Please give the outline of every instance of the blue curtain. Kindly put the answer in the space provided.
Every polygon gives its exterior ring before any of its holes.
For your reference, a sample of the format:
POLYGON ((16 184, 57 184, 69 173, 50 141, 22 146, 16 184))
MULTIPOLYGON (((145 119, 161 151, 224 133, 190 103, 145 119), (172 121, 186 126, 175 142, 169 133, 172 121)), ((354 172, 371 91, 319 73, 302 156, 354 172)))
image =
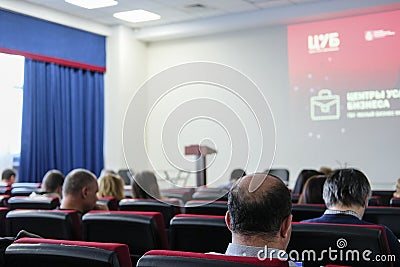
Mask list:
POLYGON ((65 174, 75 168, 85 168, 99 175, 104 166, 103 150, 104 104, 104 87, 103 74, 101 73, 61 66, 53 63, 47 63, 26 59, 25 64, 21 144, 21 159, 19 173, 19 181, 28 182, 40 182, 44 174, 51 169, 57 169, 65 174))

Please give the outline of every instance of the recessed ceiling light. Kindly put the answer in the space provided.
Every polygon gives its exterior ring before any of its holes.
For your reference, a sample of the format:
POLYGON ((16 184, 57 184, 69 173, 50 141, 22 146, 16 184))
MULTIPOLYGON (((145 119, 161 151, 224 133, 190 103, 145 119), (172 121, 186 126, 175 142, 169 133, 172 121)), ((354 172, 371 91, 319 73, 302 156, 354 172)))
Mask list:
POLYGON ((157 20, 161 18, 161 16, 157 14, 145 10, 139 9, 138 10, 134 10, 122 12, 114 13, 114 15, 113 16, 119 19, 134 23, 149 21, 153 20, 157 20))
POLYGON ((75 5, 85 8, 90 9, 100 8, 104 7, 113 6, 118 4, 118 2, 114 0, 65 0, 65 2, 75 5))

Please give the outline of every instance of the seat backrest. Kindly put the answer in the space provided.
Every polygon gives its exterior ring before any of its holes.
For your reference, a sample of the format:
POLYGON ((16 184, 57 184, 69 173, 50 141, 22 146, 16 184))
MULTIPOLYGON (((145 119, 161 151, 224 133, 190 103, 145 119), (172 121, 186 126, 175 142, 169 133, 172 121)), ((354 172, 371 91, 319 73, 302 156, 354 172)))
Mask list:
POLYGON ((81 231, 80 216, 77 211, 73 210, 14 210, 8 212, 6 216, 7 230, 7 234, 10 236, 16 236, 20 230, 25 230, 45 238, 76 240, 81 240, 81 231))
POLYGON ((389 255, 389 248, 385 230, 383 226, 373 225, 359 225, 337 224, 313 223, 292 223, 292 232, 290 242, 287 251, 292 260, 303 262, 303 266, 319 266, 329 264, 335 264, 357 266, 391 266, 391 262, 377 262, 373 260, 376 255, 389 255))
POLYGON ((33 238, 22 238, 17 240, 7 248, 5 254, 6 262, 6 266, 12 266, 17 267, 22 266, 39 267, 55 267, 68 267, 72 266, 77 267, 91 266, 106 267, 133 267, 129 255, 129 249, 125 244, 88 242, 64 240, 60 240, 33 238))
POLYGON ((212 201, 212 202, 205 200, 190 200, 192 201, 188 201, 185 205, 185 213, 188 214, 196 214, 217 215, 225 215, 227 211, 228 207, 227 206, 227 201, 212 201))
POLYGON ((98 197, 97 203, 100 204, 107 206, 109 210, 118 210, 119 208, 119 201, 114 197, 98 197))
POLYGON ((0 186, 0 194, 5 195, 10 195, 11 193, 11 186, 0 186))
POLYGON ((8 199, 8 206, 10 210, 19 209, 40 209, 51 210, 56 208, 60 205, 60 201, 57 197, 37 196, 33 197, 23 196, 15 196, 8 199))
POLYGON ((386 226, 398 237, 396 238, 400 238, 400 207, 367 207, 364 213, 363 220, 376 224, 381 224, 386 226))
POLYGON ((390 206, 393 207, 400 207, 400 198, 396 198, 394 197, 390 199, 390 206))
POLYGON ((289 170, 285 168, 272 168, 264 171, 266 173, 268 173, 275 176, 279 178, 287 185, 289 184, 289 170))
POLYGON ((165 203, 157 200, 149 199, 124 199, 119 202, 119 209, 122 211, 146 211, 159 212, 163 215, 164 219, 165 227, 169 229, 169 224, 171 219, 177 214, 181 213, 180 207, 169 203, 165 203))
POLYGON ((381 197, 379 196, 371 196, 368 200, 368 206, 381 206, 382 204, 381 197))
POLYGON ((41 183, 37 183, 23 182, 16 182, 11 185, 11 188, 32 188, 34 189, 41 188, 41 183))
POLYGON ((8 207, 8 200, 10 199, 11 195, 0 195, 0 207, 8 207))
POLYGON ((6 215, 9 211, 9 209, 5 207, 0 207, 0 237, 2 237, 6 236, 6 215))
POLYGON ((303 220, 315 218, 322 216, 326 209, 326 206, 323 204, 295 204, 292 207, 293 222, 298 222, 303 220))
POLYGON ((282 261, 278 259, 269 259, 261 260, 256 257, 229 256, 221 254, 210 254, 187 252, 168 250, 153 250, 148 252, 138 260, 137 267, 163 267, 167 266, 182 267, 192 266, 201 267, 245 267, 258 266, 281 267, 287 267, 289 266, 287 261, 282 261))
POLYGON ((159 191, 163 197, 171 198, 175 198, 179 199, 184 203, 192 199, 192 194, 191 192, 187 190, 175 189, 163 189, 159 191))
POLYGON ((197 252, 213 252, 224 253, 231 239, 231 233, 226 225, 224 216, 206 215, 180 214, 171 219, 170 232, 170 239, 171 249, 175 250, 197 252))
POLYGON ((379 196, 381 199, 381 205, 385 206, 389 206, 390 202, 391 197, 392 199, 393 193, 396 191, 392 190, 372 190, 372 196, 379 196))
POLYGON ((141 256, 147 251, 153 249, 168 249, 168 242, 165 230, 164 222, 161 213, 157 212, 144 212, 122 211, 111 211, 107 212, 101 211, 92 211, 82 216, 83 235, 83 239, 87 241, 124 243, 128 245, 132 255, 137 256, 141 256))
POLYGON ((216 190, 206 190, 202 189, 204 190, 197 191, 192 195, 192 199, 195 200, 205 200, 214 201, 218 200, 223 201, 227 201, 228 197, 228 191, 224 190, 226 189, 220 190, 222 189, 216 190))
POLYGON ((39 188, 25 187, 16 187, 11 189, 11 196, 30 196, 33 192, 37 193, 41 193, 43 191, 39 188))
POLYGON ((309 178, 315 175, 323 175, 323 173, 316 170, 310 169, 304 169, 302 170, 301 170, 296 180, 295 186, 294 187, 292 191, 292 194, 301 194, 301 193, 303 189, 304 185, 309 178))

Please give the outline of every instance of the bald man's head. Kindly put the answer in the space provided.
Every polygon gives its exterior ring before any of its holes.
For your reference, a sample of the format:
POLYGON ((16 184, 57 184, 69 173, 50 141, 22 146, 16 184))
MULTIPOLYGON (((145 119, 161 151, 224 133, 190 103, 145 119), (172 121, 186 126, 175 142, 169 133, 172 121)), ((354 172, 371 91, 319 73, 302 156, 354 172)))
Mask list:
POLYGON ((283 182, 275 176, 260 173, 245 176, 237 181, 232 187, 229 192, 228 199, 228 209, 230 216, 230 227, 232 232, 243 235, 263 235, 273 237, 278 233, 282 223, 291 213, 292 205, 290 192, 283 182))

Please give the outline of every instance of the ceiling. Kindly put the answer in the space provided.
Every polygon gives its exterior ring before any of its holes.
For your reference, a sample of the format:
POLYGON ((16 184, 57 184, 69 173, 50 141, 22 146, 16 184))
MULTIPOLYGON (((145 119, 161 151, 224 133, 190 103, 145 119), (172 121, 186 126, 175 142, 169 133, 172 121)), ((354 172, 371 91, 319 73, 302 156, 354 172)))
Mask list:
POLYGON ((286 24, 351 15, 395 9, 400 9, 400 0, 289 0, 119 0, 117 5, 109 7, 94 9, 86 9, 66 3, 64 0, 0 0, 0 7, 9 10, 80 29, 106 36, 111 35, 112 27, 122 25, 133 29, 136 38, 141 41, 148 42, 212 34, 218 34, 224 32, 281 24, 286 24), (129 23, 113 17, 114 12, 128 11, 134 9, 142 9, 159 14, 162 19, 154 21, 138 23, 129 23))
POLYGON ((138 28, 182 22, 227 15, 277 7, 299 5, 311 2, 326 2, 331 0, 119 0, 117 5, 109 7, 94 9, 86 9, 73 5, 67 3, 63 0, 16 0, 20 2, 25 2, 83 18, 95 22, 110 26, 120 25, 122 24, 134 28, 138 28), (143 9, 160 15, 162 19, 154 21, 138 23, 131 23, 123 21, 113 17, 113 13, 117 12, 133 10, 135 9, 143 9))

